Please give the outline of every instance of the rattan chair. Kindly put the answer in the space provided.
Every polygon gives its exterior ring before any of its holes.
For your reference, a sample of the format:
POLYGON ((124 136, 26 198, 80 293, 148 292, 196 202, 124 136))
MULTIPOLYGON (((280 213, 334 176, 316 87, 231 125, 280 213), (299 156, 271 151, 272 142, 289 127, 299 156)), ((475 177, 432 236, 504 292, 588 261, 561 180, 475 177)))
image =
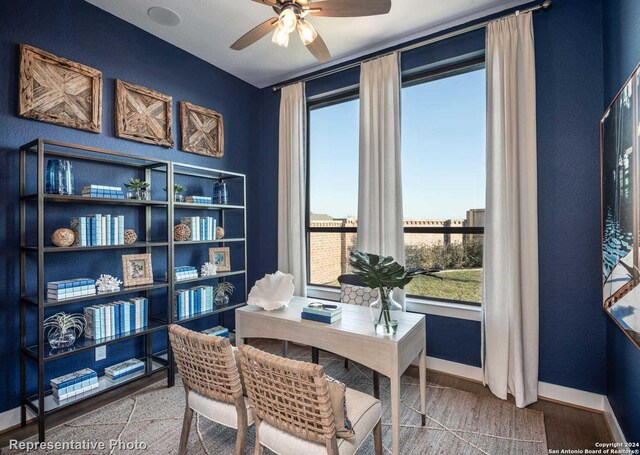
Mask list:
POLYGON ((186 392, 186 405, 179 449, 180 455, 185 453, 194 412, 220 424, 237 430, 235 455, 244 454, 248 426, 253 425, 253 417, 248 407, 248 399, 244 397, 240 375, 232 348, 227 338, 206 335, 172 324, 169 328, 169 336, 172 350, 186 392))
POLYGON ((256 438, 255 455, 262 455, 264 446, 281 455, 315 455, 319 454, 338 455, 353 455, 373 430, 374 435, 375 453, 380 455, 382 451, 381 417, 382 413, 380 401, 366 394, 347 388, 345 392, 348 416, 352 423, 355 436, 349 440, 336 437, 336 425, 332 408, 328 384, 323 367, 315 364, 288 359, 267 353, 247 345, 240 347, 243 376, 256 424, 255 430, 256 438))

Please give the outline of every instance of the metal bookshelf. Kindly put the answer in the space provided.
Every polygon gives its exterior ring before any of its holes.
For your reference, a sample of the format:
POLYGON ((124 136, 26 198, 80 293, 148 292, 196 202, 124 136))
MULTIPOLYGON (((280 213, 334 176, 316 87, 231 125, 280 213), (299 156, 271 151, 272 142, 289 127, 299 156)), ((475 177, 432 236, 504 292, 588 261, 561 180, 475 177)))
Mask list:
POLYGON ((174 386, 175 367, 168 340, 167 327, 174 322, 179 324, 216 315, 224 325, 224 314, 245 305, 247 295, 246 197, 246 176, 241 174, 84 146, 42 139, 38 139, 20 147, 20 336, 21 350, 20 367, 21 425, 26 425, 28 409, 34 414, 38 422, 39 441, 45 441, 45 418, 52 413, 162 371, 166 371, 168 386, 174 386), (71 253, 88 253, 101 250, 106 254, 121 254, 127 251, 151 253, 155 250, 165 249, 167 276, 148 285, 123 288, 119 291, 59 301, 48 301, 46 295, 45 270, 45 258, 52 254, 62 258, 71 253), (59 352, 51 351, 43 332, 45 310, 71 305, 90 306, 92 301, 126 295, 144 295, 149 301, 149 321, 146 327, 118 336, 96 341, 80 337, 71 349, 59 352), (143 240, 128 245, 70 247, 62 248, 49 245, 44 222, 49 211, 66 204, 120 206, 139 210, 146 232, 143 240), (139 358, 145 362, 145 369, 129 377, 113 381, 99 372, 99 389, 62 401, 55 399, 45 380, 48 362, 91 350, 97 347, 135 338, 143 338, 144 352, 139 358), (169 190, 164 200, 130 200, 48 194, 44 193, 46 162, 48 157, 133 169, 137 176, 151 182, 153 187, 160 181, 169 190), (173 273, 175 249, 188 245, 242 245, 243 265, 237 269, 212 276, 175 282, 173 273), (240 275, 244 276, 244 292, 237 294, 229 305, 179 320, 174 316, 175 292, 182 284, 221 280, 240 275), (233 237, 206 241, 175 242, 173 235, 176 211, 187 212, 196 210, 218 210, 221 225, 225 226, 225 211, 241 211, 241 232, 233 232, 233 237), (242 189, 241 204, 232 205, 174 203, 173 187, 175 179, 186 177, 222 181, 233 178, 242 189), (166 224, 166 239, 152 240, 152 213, 156 225, 159 213, 166 224), (151 335, 163 332, 167 338, 167 351, 153 353, 151 335), (27 377, 27 361, 37 367, 37 391, 28 390, 27 377), (152 291, 166 291, 166 303, 159 307, 153 306, 152 291), (28 238, 36 238, 36 242, 29 242, 28 238))

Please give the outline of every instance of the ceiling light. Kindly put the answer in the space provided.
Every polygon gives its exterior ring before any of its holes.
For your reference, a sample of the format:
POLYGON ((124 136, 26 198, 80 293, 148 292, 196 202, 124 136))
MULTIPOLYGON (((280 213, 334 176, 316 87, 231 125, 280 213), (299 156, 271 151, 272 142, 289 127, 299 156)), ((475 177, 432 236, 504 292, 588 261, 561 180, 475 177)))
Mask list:
POLYGON ((175 12, 167 8, 161 7, 153 7, 148 10, 148 16, 155 22, 162 25, 169 26, 176 26, 180 24, 181 20, 180 16, 175 12))
POLYGON ((283 30, 285 33, 289 33, 293 32, 296 28, 296 24, 298 20, 295 12, 292 9, 288 8, 282 11, 280 15, 278 20, 278 24, 279 28, 283 30))
POLYGON ((317 38, 318 34, 314 27, 308 22, 302 19, 298 21, 297 26, 298 33, 301 39, 305 46, 310 44, 317 38))
POLYGON ((286 48, 288 46, 289 40, 289 33, 285 32, 280 26, 278 26, 275 31, 272 38, 272 42, 278 45, 279 46, 286 48))

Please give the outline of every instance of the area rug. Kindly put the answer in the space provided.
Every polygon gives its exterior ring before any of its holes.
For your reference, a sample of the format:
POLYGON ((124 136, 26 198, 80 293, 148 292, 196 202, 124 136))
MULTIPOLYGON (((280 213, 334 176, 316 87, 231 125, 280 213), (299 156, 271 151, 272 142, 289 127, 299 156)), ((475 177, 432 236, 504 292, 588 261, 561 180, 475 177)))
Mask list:
MULTIPOLYGON (((547 454, 547 448, 543 413, 528 409, 518 409, 514 405, 492 397, 482 397, 452 388, 428 384, 427 395, 427 426, 420 427, 418 379, 410 376, 403 376, 402 388, 401 431, 400 451, 402 455, 445 454, 526 455, 547 454)), ((181 381, 177 379, 175 388, 167 388, 164 380, 118 401, 47 431, 47 442, 74 441, 103 442, 107 448, 91 449, 87 442, 82 450, 73 451, 57 449, 30 451, 35 454, 139 454, 177 454, 185 402, 181 381)), ((204 418, 194 418, 188 449, 190 455, 217 455, 232 454, 235 443, 235 431, 213 423, 204 418)), ((372 393, 372 372, 352 361, 346 369, 342 359, 322 352, 321 361, 327 373, 351 387, 366 393, 372 393)), ((390 453, 391 443, 389 389, 389 381, 381 378, 381 400, 383 404, 383 453, 390 453)), ((290 357, 309 361, 309 349, 294 347, 289 351, 290 357)), ((374 454, 373 439, 370 435, 357 454, 374 454)), ((246 453, 253 453, 255 431, 250 427, 246 453)), ((263 343, 260 348, 279 354, 279 344, 263 343)), ((2 453, 15 454, 21 451, 5 449, 2 453)))

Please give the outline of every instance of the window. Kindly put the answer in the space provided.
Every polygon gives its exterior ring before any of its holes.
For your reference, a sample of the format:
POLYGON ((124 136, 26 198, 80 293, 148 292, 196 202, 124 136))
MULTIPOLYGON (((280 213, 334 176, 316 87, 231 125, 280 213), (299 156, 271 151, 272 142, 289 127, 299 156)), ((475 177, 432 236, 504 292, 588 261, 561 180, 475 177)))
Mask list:
MULTIPOLYGON (((485 189, 485 73, 482 59, 404 78, 402 93, 402 148, 405 250, 407 267, 435 269, 439 278, 418 277, 407 287, 408 295, 421 298, 477 304, 481 301, 485 189)), ((359 104, 356 93, 349 93, 341 98, 309 103, 308 140, 308 214, 307 218, 308 260, 308 282, 313 285, 337 286, 338 275, 349 272, 348 256, 356 246, 358 181, 359 104)))
POLYGON ((485 72, 482 66, 470 66, 443 77, 439 75, 405 83, 402 92, 402 154, 406 265, 410 268, 436 269, 439 279, 426 276, 417 277, 407 287, 407 294, 434 299, 473 303, 481 303, 482 267, 482 236, 484 229, 485 177, 485 72))

